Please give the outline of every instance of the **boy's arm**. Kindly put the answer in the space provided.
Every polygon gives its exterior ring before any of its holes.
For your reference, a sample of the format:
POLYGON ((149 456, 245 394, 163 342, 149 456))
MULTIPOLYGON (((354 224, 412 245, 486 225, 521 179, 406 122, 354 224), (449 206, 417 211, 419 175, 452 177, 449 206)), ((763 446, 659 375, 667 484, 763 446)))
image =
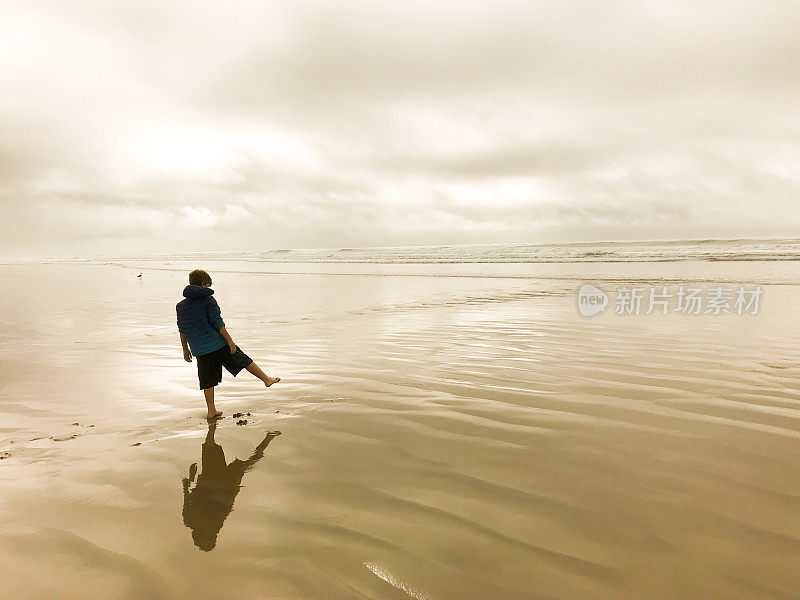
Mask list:
POLYGON ((220 333, 227 341, 232 355, 236 350, 236 345, 233 341, 231 337, 224 326, 219 329, 220 333))
POLYGON ((191 362, 192 357, 185 335, 180 331, 180 340, 183 348, 184 358, 187 362, 191 362))
POLYGON ((207 314, 209 321, 215 329, 219 331, 221 335, 225 338, 232 354, 236 351, 236 346, 226 329, 225 324, 221 316, 221 310, 218 304, 214 298, 210 298, 207 308, 207 314))
POLYGON ((179 311, 176 305, 176 311, 178 315, 176 319, 176 323, 178 328, 185 361, 190 362, 192 357, 188 344, 187 340, 182 330, 181 325, 181 320, 179 311))

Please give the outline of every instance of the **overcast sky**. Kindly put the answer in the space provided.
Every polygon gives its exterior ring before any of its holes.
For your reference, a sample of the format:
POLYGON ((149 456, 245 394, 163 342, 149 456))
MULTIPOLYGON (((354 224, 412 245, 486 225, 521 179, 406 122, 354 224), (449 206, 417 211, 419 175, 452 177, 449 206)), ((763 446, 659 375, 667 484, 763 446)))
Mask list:
POLYGON ((748 1, 519 1, 233 1, 27 2, 0 3, 0 199, 4 218, 0 255, 63 255, 344 246, 800 235, 800 11, 796 2, 748 1))

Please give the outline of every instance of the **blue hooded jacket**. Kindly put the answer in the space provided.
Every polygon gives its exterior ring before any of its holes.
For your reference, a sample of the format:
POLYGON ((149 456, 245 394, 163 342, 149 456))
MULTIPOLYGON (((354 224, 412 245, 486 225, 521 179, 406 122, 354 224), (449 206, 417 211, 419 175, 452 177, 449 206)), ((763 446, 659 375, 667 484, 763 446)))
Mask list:
POLYGON ((187 285, 183 291, 184 300, 180 301, 176 306, 178 330, 186 337, 190 349, 194 357, 216 351, 228 343, 218 330, 226 325, 221 317, 221 310, 213 296, 214 290, 198 285, 187 285))

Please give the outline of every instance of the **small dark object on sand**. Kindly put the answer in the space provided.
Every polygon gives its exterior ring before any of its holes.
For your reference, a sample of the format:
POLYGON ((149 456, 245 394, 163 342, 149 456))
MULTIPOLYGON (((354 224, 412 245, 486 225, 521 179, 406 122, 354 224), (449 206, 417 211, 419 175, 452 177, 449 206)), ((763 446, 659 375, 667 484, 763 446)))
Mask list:
POLYGON ((140 446, 141 444, 141 442, 135 442, 137 443, 133 443, 132 446, 140 446))
POLYGON ((245 416, 244 413, 238 412, 232 415, 233 418, 237 418, 245 416))
POLYGON ((251 416, 251 413, 249 412, 246 413, 247 416, 251 416))
POLYGON ((235 423, 238 425, 245 425, 247 424, 247 420, 245 419, 241 419, 235 423))
POLYGON ((142 273, 140 273, 137 277, 141 278, 142 277, 142 273))

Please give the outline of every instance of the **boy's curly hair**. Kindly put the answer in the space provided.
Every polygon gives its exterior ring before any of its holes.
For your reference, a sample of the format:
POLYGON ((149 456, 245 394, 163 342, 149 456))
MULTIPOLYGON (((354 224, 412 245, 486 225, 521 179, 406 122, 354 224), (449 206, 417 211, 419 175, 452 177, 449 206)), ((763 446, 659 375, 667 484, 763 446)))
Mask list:
POLYGON ((189 273, 189 285, 201 285, 205 284, 212 285, 212 279, 206 271, 197 269, 189 273))

